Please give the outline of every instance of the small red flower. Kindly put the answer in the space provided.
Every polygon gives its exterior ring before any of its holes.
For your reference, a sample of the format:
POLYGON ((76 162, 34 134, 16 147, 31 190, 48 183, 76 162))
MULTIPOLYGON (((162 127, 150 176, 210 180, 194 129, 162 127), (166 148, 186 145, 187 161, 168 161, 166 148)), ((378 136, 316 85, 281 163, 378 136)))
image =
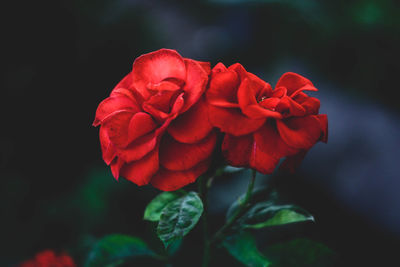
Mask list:
POLYGON ((51 250, 46 250, 36 254, 35 258, 27 261, 19 265, 19 267, 76 267, 76 265, 73 260, 69 255, 65 253, 61 253, 57 255, 51 250))
POLYGON ((293 172, 306 153, 317 141, 327 142, 327 115, 318 115, 320 104, 318 99, 307 95, 302 91, 318 91, 308 79, 294 73, 285 73, 279 80, 274 90, 270 85, 253 74, 249 73, 239 64, 235 64, 227 68, 221 62, 213 68, 206 97, 210 106, 209 111, 211 124, 221 129, 225 134, 222 146, 222 151, 228 163, 234 166, 249 167, 253 168, 264 174, 272 173, 282 157, 287 159, 281 166, 293 172))
POLYGON ((112 174, 117 180, 120 175, 140 186, 150 183, 155 187, 165 191, 176 190, 194 181, 209 168, 210 158, 216 142, 216 134, 208 120, 208 109, 203 96, 207 85, 210 68, 209 63, 201 62, 181 57, 175 50, 163 49, 142 56, 134 61, 132 71, 112 90, 111 95, 99 104, 93 126, 100 126, 100 140, 104 161, 111 166, 112 174))

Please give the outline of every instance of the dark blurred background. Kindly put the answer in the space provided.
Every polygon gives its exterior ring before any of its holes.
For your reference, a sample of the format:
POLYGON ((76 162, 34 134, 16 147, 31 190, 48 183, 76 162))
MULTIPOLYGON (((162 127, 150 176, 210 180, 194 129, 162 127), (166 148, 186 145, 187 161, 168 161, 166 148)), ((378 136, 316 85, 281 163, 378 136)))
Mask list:
MULTIPOLYGON (((321 99, 321 113, 329 114, 329 144, 317 144, 308 154, 297 175, 282 178, 282 191, 314 214, 317 223, 305 231, 308 237, 324 244, 338 255, 340 266, 397 266, 400 246, 400 179, 399 171, 400 131, 398 104, 400 45, 400 2, 392 0, 337 1, 243 0, 175 1, 147 0, 71 0, 67 1, 10 1, 2 7, 2 53, 0 157, 1 186, 0 191, 1 232, 0 266, 9 266, 30 258, 37 252, 47 248, 69 251, 77 261, 83 261, 87 250, 93 240, 109 233, 125 233, 152 240, 153 246, 160 246, 151 230, 153 226, 141 220, 144 207, 158 191, 149 187, 139 187, 126 181, 116 182, 101 158, 97 129, 91 126, 97 105, 130 70, 134 59, 140 55, 163 47, 175 49, 184 57, 228 65, 239 62, 252 72, 274 85, 281 74, 287 71, 293 71, 308 77, 320 91, 311 94, 321 99)), ((213 229, 222 224, 228 204, 246 189, 247 179, 238 176, 217 180, 210 194, 213 229)), ((182 261, 200 259, 201 238, 197 228, 185 241, 191 249, 180 255, 182 261)))

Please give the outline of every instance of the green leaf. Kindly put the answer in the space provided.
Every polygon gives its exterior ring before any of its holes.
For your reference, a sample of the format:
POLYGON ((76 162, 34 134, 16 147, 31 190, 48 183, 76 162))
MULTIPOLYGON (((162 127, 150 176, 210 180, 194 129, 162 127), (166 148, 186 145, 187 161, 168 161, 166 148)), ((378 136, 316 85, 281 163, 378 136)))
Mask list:
POLYGON ((180 197, 184 194, 182 191, 174 191, 170 192, 164 192, 156 196, 147 206, 144 213, 144 218, 145 220, 154 221, 159 221, 163 209, 171 202, 180 197))
POLYGON ((312 215, 305 214, 299 213, 291 209, 286 209, 284 208, 279 211, 270 219, 264 222, 256 224, 250 225, 248 227, 257 229, 262 228, 269 226, 281 225, 306 221, 314 221, 314 219, 312 215))
MULTIPOLYGON (((247 211, 237 221, 233 227, 237 229, 248 228, 258 229, 271 226, 275 226, 310 221, 314 221, 314 217, 309 213, 303 209, 295 205, 284 203, 276 191, 274 191, 267 187, 268 188, 261 188, 254 190, 248 205, 249 207, 247 211)), ((242 195, 232 204, 227 213, 227 221, 235 213, 243 201, 245 195, 242 195)))
POLYGON ((338 259, 336 253, 329 248, 323 244, 309 239, 303 238, 300 238, 292 240, 275 244, 268 247, 262 250, 267 257, 273 262, 273 266, 300 267, 323 267, 338 266, 338 259))
POLYGON ((116 266, 121 264, 125 262, 126 260, 139 257, 156 257, 157 255, 149 248, 145 242, 140 239, 136 237, 129 236, 117 234, 113 234, 104 237, 97 242, 93 247, 90 253, 86 262, 85 267, 100 266, 116 266))
POLYGON ((291 205, 276 205, 271 201, 265 201, 267 202, 262 202, 255 205, 245 214, 238 221, 239 227, 248 228, 260 229, 265 227, 281 225, 309 221, 314 221, 314 217, 306 211, 297 206, 291 205))
POLYGON ((164 244, 165 248, 172 242, 183 237, 192 230, 200 218, 203 211, 203 204, 197 193, 193 192, 189 192, 188 194, 175 200, 171 202, 163 209, 157 229, 157 234, 164 244))
POLYGON ((179 250, 183 242, 183 240, 182 239, 178 239, 170 243, 167 249, 167 254, 171 256, 176 254, 179 250))
POLYGON ((244 232, 239 233, 239 234, 228 237, 224 240, 223 245, 231 255, 239 261, 247 266, 252 267, 266 267, 270 265, 270 261, 263 255, 261 254, 256 245, 256 242, 253 236, 250 233, 244 232))
MULTIPOLYGON (((259 202, 265 201, 266 200, 275 201, 279 197, 278 196, 277 192, 271 190, 271 188, 267 187, 258 187, 260 188, 255 188, 252 193, 249 203, 249 207, 259 202)), ((226 218, 227 222, 231 216, 236 213, 237 210, 242 203, 245 197, 245 194, 243 194, 235 201, 233 202, 227 212, 226 218)))

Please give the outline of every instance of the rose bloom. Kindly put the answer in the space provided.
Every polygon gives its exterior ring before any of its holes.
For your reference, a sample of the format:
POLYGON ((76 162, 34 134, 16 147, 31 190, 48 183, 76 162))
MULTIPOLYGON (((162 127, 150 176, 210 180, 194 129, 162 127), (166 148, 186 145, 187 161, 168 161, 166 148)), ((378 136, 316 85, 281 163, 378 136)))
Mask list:
POLYGON ((140 186, 150 183, 156 188, 166 191, 175 190, 195 181, 202 174, 207 170, 210 164, 210 157, 216 144, 216 134, 208 120, 208 109, 203 95, 207 86, 210 69, 209 63, 183 58, 174 50, 162 49, 141 56, 134 61, 132 71, 112 90, 111 95, 99 104, 93 126, 100 126, 100 139, 103 158, 106 163, 110 165, 113 176, 117 179, 122 176, 140 186))
POLYGON ((286 159, 280 167, 293 172, 302 160, 306 152, 318 141, 327 142, 327 115, 319 115, 320 100, 309 96, 303 91, 318 91, 309 80, 295 73, 285 73, 279 80, 274 90, 270 85, 253 74, 249 73, 238 63, 226 68, 221 62, 213 68, 206 97, 210 106, 209 111, 211 124, 219 128, 225 134, 222 146, 222 151, 227 161, 231 165, 241 167, 250 167, 264 174, 272 173, 282 157, 286 159))
POLYGON ((76 267, 76 266, 73 260, 70 256, 65 253, 61 253, 57 255, 51 250, 46 250, 36 254, 35 258, 27 261, 19 265, 19 267, 76 267))

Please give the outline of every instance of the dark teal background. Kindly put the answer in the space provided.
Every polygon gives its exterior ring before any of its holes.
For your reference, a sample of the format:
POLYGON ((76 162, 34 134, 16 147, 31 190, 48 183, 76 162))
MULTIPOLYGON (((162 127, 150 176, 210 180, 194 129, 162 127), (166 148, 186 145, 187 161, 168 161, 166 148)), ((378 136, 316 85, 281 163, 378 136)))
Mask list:
MULTIPOLYGON (((239 62, 248 70, 274 85, 281 74, 287 71, 297 72, 309 78, 320 91, 311 94, 321 99, 321 113, 328 114, 330 139, 328 145, 318 144, 310 151, 297 175, 282 178, 281 189, 316 216, 317 225, 304 229, 303 235, 324 243, 339 255, 341 265, 356 266, 370 265, 391 267, 393 261, 397 261, 400 244, 400 177, 398 169, 400 145, 399 106, 396 94, 399 89, 400 31, 399 3, 393 0, 339 1, 235 0, 188 1, 134 0, 86 1, 31 1, 7 2, 2 8, 1 91, 0 171, 1 181, 0 196, 1 232, 0 266, 10 266, 33 256, 36 252, 49 248, 69 251, 77 260, 82 260, 92 241, 105 234, 118 232, 152 239, 153 246, 159 246, 156 237, 151 235, 151 225, 141 220, 144 207, 158 191, 149 187, 139 187, 126 181, 116 182, 101 159, 97 129, 91 126, 97 105, 107 96, 118 81, 129 72, 134 59, 140 55, 163 47, 175 49, 184 57, 228 65, 239 62)), ((224 178, 217 181, 210 194, 213 229, 223 223, 225 208, 246 188, 247 178, 224 178)), ((187 239, 188 249, 181 255, 181 262, 199 262, 201 246, 200 231, 196 229, 187 239)), ((230 256, 222 255, 222 261, 226 263, 230 256)))

